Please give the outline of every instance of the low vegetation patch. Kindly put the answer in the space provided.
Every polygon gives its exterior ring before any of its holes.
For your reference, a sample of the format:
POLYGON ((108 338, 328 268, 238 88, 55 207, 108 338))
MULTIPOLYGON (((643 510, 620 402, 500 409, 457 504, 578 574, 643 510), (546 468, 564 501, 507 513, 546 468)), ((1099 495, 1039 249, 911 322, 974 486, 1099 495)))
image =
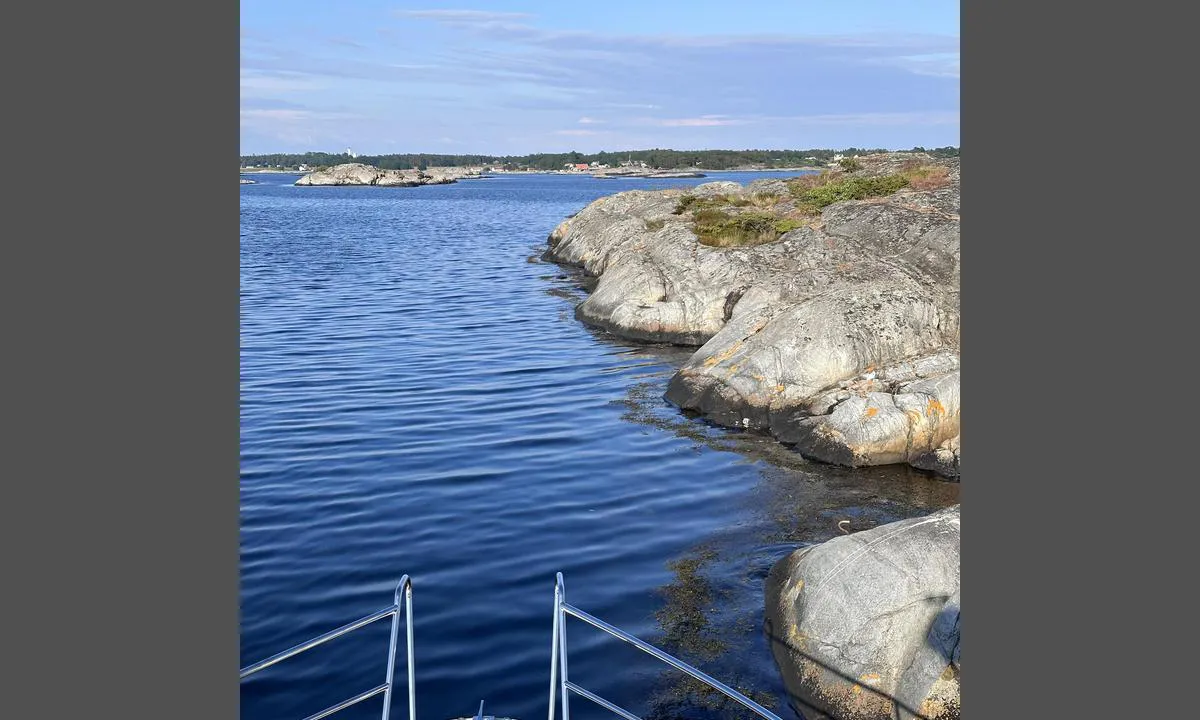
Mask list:
POLYGON ((908 180, 909 186, 917 190, 934 190, 944 187, 949 184, 949 169, 943 166, 924 164, 917 160, 912 159, 907 161, 901 166, 900 175, 908 180))
POLYGON ((848 200, 858 200, 889 195, 909 185, 908 179, 900 175, 887 175, 874 177, 849 178, 804 190, 797 198, 799 206, 806 210, 810 208, 814 213, 833 203, 848 200))
POLYGON ((658 219, 654 220, 644 220, 645 229, 651 231, 658 231, 664 227, 666 221, 663 219, 658 219))
POLYGON ((713 209, 731 206, 742 207, 751 204, 751 200, 740 196, 731 196, 727 194, 722 194, 706 197, 687 195, 680 198, 672 214, 680 215, 690 210, 694 212, 706 209, 713 209))
MULTIPOLYGON (((800 176, 785 181, 795 207, 785 215, 776 210, 777 206, 790 198, 772 193, 757 193, 750 197, 724 194, 705 197, 686 195, 679 199, 672 213, 679 215, 690 213, 693 223, 693 229, 701 244, 713 247, 748 247, 773 242, 788 231, 804 226, 824 208, 836 202, 884 197, 908 187, 919 190, 930 190, 943 187, 949 183, 949 171, 945 167, 909 160, 894 174, 869 177, 850 176, 849 172, 863 167, 856 161, 843 161, 841 169, 800 176), (739 212, 729 210, 748 206, 755 208, 739 212)), ((647 223, 647 229, 659 229, 647 223)))
POLYGON ((837 163, 840 169, 846 172, 854 172, 861 169, 862 167, 861 163, 856 159, 852 157, 848 157, 841 160, 837 163))
POLYGON ((818 175, 808 175, 786 181, 799 210, 805 214, 814 215, 827 206, 836 202, 847 200, 858 200, 886 196, 911 185, 910 178, 903 173, 872 177, 847 177, 842 172, 825 172, 818 175))
POLYGON ((695 232, 701 244, 714 247, 742 247, 758 245, 773 242, 786 232, 800 227, 804 224, 797 219, 778 216, 770 213, 755 211, 733 214, 717 209, 704 209, 693 214, 695 232))

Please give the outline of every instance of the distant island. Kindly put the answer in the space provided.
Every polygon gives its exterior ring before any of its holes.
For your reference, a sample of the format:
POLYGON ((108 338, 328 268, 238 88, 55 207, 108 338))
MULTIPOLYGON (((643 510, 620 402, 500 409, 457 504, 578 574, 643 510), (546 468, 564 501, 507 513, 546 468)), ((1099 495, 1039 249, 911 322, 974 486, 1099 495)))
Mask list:
MULTIPOLYGON (((627 169, 633 172, 693 172, 747 170, 793 170, 801 168, 825 168, 842 158, 889 152, 881 148, 869 149, 851 147, 843 149, 773 150, 679 150, 665 149, 606 151, 590 154, 576 152, 531 154, 523 156, 416 154, 363 155, 319 152, 241 155, 241 172, 313 172, 344 164, 359 163, 385 170, 426 170, 432 168, 465 167, 479 168, 484 172, 584 172, 593 174, 607 170, 627 169)), ((929 148, 916 147, 910 150, 941 158, 959 157, 959 147, 929 148)))
POLYGON ((311 172, 293 183, 298 186, 329 186, 368 185, 386 187, 411 187, 435 184, 450 184, 462 179, 483 177, 478 169, 453 167, 424 170, 404 170, 382 169, 362 163, 347 163, 311 172))

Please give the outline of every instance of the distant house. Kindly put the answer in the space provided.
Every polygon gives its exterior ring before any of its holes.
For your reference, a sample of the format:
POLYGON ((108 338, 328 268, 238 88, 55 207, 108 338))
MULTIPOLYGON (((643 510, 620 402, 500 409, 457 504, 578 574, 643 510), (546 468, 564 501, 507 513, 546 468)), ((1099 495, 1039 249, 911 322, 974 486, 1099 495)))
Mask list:
POLYGON ((574 163, 574 169, 580 171, 585 171, 589 170, 589 165, 586 163, 574 163))

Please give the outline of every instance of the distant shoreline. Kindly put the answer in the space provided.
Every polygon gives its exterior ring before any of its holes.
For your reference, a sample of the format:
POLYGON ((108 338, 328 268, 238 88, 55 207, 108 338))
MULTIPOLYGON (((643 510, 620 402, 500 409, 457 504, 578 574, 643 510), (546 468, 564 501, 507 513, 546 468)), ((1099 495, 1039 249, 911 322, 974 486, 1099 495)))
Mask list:
MULTIPOLYGON (((694 168, 683 170, 670 170, 664 169, 656 171, 662 173, 685 172, 700 172, 706 174, 742 172, 792 172, 821 171, 821 167, 788 167, 786 168, 733 168, 721 170, 698 168, 694 168)), ((570 172, 559 170, 515 170, 511 171, 488 171, 487 175, 571 175, 590 176, 586 171, 570 172)), ((314 171, 308 170, 287 170, 262 168, 250 169, 243 168, 239 170, 241 175, 256 174, 280 174, 303 175, 314 171)), ((624 177, 619 174, 614 174, 613 177, 624 177)))

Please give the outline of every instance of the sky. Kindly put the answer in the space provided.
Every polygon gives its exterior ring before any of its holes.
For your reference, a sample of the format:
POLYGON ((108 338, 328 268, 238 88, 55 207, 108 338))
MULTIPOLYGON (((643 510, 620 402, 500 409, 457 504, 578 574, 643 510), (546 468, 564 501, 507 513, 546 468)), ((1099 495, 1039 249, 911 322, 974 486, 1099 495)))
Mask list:
POLYGON ((959 2, 939 0, 740 0, 588 0, 507 0, 417 1, 241 0, 241 154, 318 151, 366 154, 415 153, 521 155, 530 153, 664 148, 683 149, 931 148, 959 144, 959 2))

